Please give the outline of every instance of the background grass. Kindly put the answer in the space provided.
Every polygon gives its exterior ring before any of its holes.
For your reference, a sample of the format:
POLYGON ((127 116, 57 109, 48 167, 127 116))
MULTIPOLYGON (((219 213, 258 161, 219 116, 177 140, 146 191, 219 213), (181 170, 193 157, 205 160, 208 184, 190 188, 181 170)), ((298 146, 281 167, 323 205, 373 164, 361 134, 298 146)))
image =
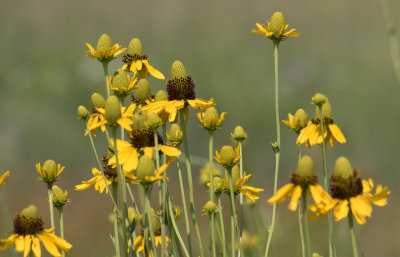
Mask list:
MULTIPOLYGON (((73 192, 74 185, 90 178, 91 167, 96 165, 88 140, 83 135, 84 123, 76 118, 76 107, 81 104, 89 107, 91 94, 96 91, 105 95, 102 67, 97 61, 85 56, 85 41, 95 45, 100 34, 107 32, 115 42, 127 46, 132 37, 140 38, 152 65, 169 77, 171 63, 177 59, 181 60, 196 82, 197 97, 208 99, 214 97, 218 110, 229 112, 221 130, 215 133, 216 148, 231 142, 229 135, 237 125, 242 125, 250 136, 245 145, 245 170, 253 175, 251 184, 266 189, 259 202, 265 219, 271 214, 271 207, 264 202, 272 195, 274 157, 269 145, 275 139, 273 88, 273 44, 259 35, 250 34, 256 22, 263 23, 277 10, 284 12, 287 22, 302 35, 298 38, 290 38, 280 46, 280 87, 281 119, 301 106, 313 117, 312 95, 317 92, 325 93, 331 101, 336 124, 340 126, 348 141, 328 151, 328 166, 331 171, 336 158, 343 155, 348 157, 364 178, 373 177, 376 182, 388 186, 392 192, 388 206, 374 209, 373 216, 363 227, 357 226, 359 244, 365 256, 397 256, 400 252, 396 227, 400 228, 398 182, 400 178, 398 164, 399 146, 400 86, 396 80, 391 63, 383 14, 378 0, 330 1, 214 1, 210 0, 196 1, 22 1, 2 0, 0 4, 0 47, 1 51, 0 72, 0 173, 10 169, 12 173, 6 185, 7 197, 13 216, 29 204, 36 204, 49 225, 45 186, 39 179, 33 164, 50 158, 67 166, 58 185, 68 190, 72 202, 65 207, 66 238, 74 245, 69 256, 113 256, 113 250, 108 235, 113 229, 106 219, 111 210, 109 199, 93 190, 73 192)), ((296 213, 288 213, 285 203, 278 210, 278 217, 272 250, 273 256, 299 256, 300 250, 296 213)), ((279 185, 286 183, 290 172, 295 170, 297 158, 296 136, 282 125, 282 161, 279 185)), ((191 151, 197 155, 207 157, 207 133, 201 128, 192 112, 189 128, 191 151)), ((315 249, 326 255, 326 220, 311 222, 312 242, 315 249)), ((339 256, 350 256, 349 234, 346 220, 335 224, 339 256)), ((318 170, 322 168, 318 146, 303 151, 313 156, 318 170)), ((207 196, 203 188, 198 186, 196 196, 199 211, 207 196)), ((400 1, 390 1, 396 25, 400 25, 400 17, 396 12, 400 7, 400 1)), ((165 87, 165 82, 150 78, 153 93, 165 87)), ((122 63, 118 57, 111 65, 110 71, 120 67, 122 63)), ((201 221, 207 229, 207 218, 202 216, 201 221)), ((104 146, 105 140, 100 135, 97 140, 104 146)), ((0 230, 5 232, 9 229, 1 224, 0 230)), ((0 256, 8 256, 9 252, 1 251, 0 256)), ((171 180, 175 180, 175 173, 170 171, 171 180)), ((176 203, 180 203, 180 197, 176 194, 176 203)))

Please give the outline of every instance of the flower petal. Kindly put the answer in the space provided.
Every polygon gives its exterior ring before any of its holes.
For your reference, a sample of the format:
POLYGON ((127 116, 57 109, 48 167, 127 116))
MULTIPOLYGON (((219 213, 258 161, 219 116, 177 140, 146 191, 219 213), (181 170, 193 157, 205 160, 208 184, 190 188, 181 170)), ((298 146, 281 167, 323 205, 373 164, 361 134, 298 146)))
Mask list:
POLYGON ((338 221, 346 217, 347 217, 349 209, 348 202, 348 200, 340 200, 337 206, 334 211, 335 221, 338 221))
POLYGON ((289 210, 294 211, 296 210, 298 205, 298 201, 301 196, 302 192, 302 189, 300 185, 297 185, 292 192, 291 199, 291 200, 288 207, 289 210))
POLYGON ((286 199, 293 189, 295 185, 291 183, 287 184, 278 190, 275 195, 270 198, 267 202, 270 204, 272 204, 276 202, 279 202, 279 204, 281 203, 286 199))

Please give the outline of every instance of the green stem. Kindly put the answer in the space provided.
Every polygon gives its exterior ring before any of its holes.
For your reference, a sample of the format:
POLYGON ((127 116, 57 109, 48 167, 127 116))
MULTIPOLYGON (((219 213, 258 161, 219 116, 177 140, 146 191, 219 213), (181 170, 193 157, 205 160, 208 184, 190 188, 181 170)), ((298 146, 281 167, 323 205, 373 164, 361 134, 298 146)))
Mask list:
POLYGON ((179 181, 180 185, 181 194, 183 209, 185 221, 186 230, 187 234, 187 238, 190 255, 191 256, 193 256, 192 247, 191 236, 190 225, 189 221, 187 208, 186 203, 186 199, 185 194, 182 177, 182 172, 181 172, 179 156, 177 156, 177 161, 176 161, 178 172, 179 181))
POLYGON ((308 222, 307 213, 307 189, 304 189, 302 193, 303 202, 302 211, 302 217, 304 222, 305 234, 307 249, 307 256, 310 257, 311 257, 311 249, 310 238, 308 222))
POLYGON ((200 251, 200 257, 204 257, 202 241, 196 215, 194 200, 193 188, 192 175, 191 167, 189 150, 187 133, 185 116, 184 111, 185 113, 185 109, 182 109, 178 112, 180 112, 180 120, 183 133, 183 138, 185 157, 186 166, 187 170, 188 181, 189 187, 190 209, 193 224, 194 224, 200 251))
POLYGON ((232 169, 233 168, 229 167, 227 169, 229 180, 230 189, 230 193, 231 213, 231 256, 235 256, 235 247, 236 243, 235 239, 236 221, 237 220, 236 215, 236 211, 234 195, 234 191, 232 177, 232 169))
MULTIPOLYGON (((119 241, 118 224, 118 220, 117 205, 114 205, 113 208, 113 217, 114 233, 115 247, 116 253, 116 257, 120 257, 120 248, 119 241)), ((114 199, 117 199, 117 195, 118 185, 116 182, 112 182, 112 192, 114 199)))
POLYGON ((215 239, 215 219, 214 217, 215 213, 210 213, 209 216, 209 220, 211 237, 211 248, 212 256, 215 257, 216 257, 215 239))
POLYGON ((352 243, 353 255, 354 257, 358 257, 358 253, 357 246, 356 238, 354 228, 353 219, 353 215, 351 210, 349 210, 348 215, 348 220, 350 232, 352 243))
POLYGON ((225 235, 224 222, 223 217, 222 206, 220 198, 220 194, 219 192, 216 196, 218 205, 218 210, 220 225, 221 227, 222 243, 221 247, 223 251, 223 257, 225 257, 227 256, 226 247, 226 240, 225 235))
MULTIPOLYGON (((167 202, 166 201, 164 188, 164 185, 166 182, 164 178, 162 181, 158 181, 157 186, 158 184, 158 194, 160 210, 162 210, 162 213, 166 213, 166 209, 163 203, 167 202)), ((161 239, 162 237, 161 246, 161 256, 165 256, 166 240, 166 230, 164 220, 161 216, 160 218, 161 232, 161 239)), ((160 159, 159 155, 158 138, 157 129, 153 129, 154 138, 155 146, 155 151, 156 165, 157 171, 160 167, 160 159)))
POLYGON ((122 202, 122 227, 124 239, 124 255, 128 257, 128 239, 127 226, 129 226, 129 222, 128 218, 127 207, 126 185, 125 177, 122 172, 121 167, 119 164, 118 152, 117 143, 117 127, 113 127, 114 150, 114 152, 116 159, 116 164, 118 179, 118 185, 120 189, 121 198, 122 202))
MULTIPOLYGON (((102 175, 104 182, 106 186, 107 192, 110 192, 110 188, 109 188, 106 177, 105 176, 102 165, 101 164, 97 151, 95 146, 91 131, 90 131, 86 122, 86 126, 88 133, 88 134, 95 157, 102 175)), ((109 194, 114 206, 117 206, 115 201, 114 198, 111 193, 109 193, 109 194)), ((120 214, 118 208, 117 207, 117 211, 120 216, 120 214)))
POLYGON ((107 92, 107 96, 110 96, 110 89, 108 77, 108 62, 102 62, 103 66, 103 68, 105 80, 107 92))
MULTIPOLYGON (((277 189, 277 182, 279 170, 280 144, 280 129, 279 106, 279 88, 278 77, 279 73, 278 66, 278 48, 280 41, 278 40, 274 40, 274 56, 275 78, 275 109, 277 137, 276 143, 278 144, 278 148, 275 152, 275 159, 276 163, 275 168, 274 191, 275 196, 277 189)), ((273 208, 272 219, 271 224, 268 229, 268 236, 265 253, 265 257, 268 257, 269 249, 274 229, 276 212, 276 203, 274 203, 273 208)))
MULTIPOLYGON (((243 204, 244 200, 243 195, 241 192, 239 197, 240 211, 240 216, 239 235, 239 248, 238 257, 240 257, 242 252, 241 245, 242 241, 243 223, 243 213, 244 215, 243 208, 243 204)), ((240 163, 240 178, 243 178, 243 151, 242 142, 239 142, 240 156, 239 165, 240 163)))
MULTIPOLYGON (((58 208, 57 208, 59 212, 59 216, 60 228, 60 236, 63 240, 64 238, 64 230, 63 213, 63 208, 62 206, 58 208)), ((62 255, 62 257, 65 257, 65 252, 63 251, 61 251, 62 255)))
MULTIPOLYGON (((322 150, 323 158, 324 178, 324 187, 325 191, 330 192, 330 190, 328 184, 327 165, 326 144, 324 136, 324 118, 321 105, 318 105, 319 110, 320 114, 320 123, 322 138, 322 150)), ((329 257, 333 257, 334 256, 336 257, 336 251, 333 239, 333 219, 332 212, 328 212, 328 222, 329 242, 329 257)))
POLYGON ((157 250, 155 244, 155 236, 153 228, 152 219, 151 207, 150 206, 151 191, 150 187, 145 187, 145 205, 148 222, 148 223, 150 234, 152 249, 153 247, 152 256, 153 256, 157 257, 157 250))
POLYGON ((176 224, 172 207, 171 199, 172 198, 168 197, 168 206, 170 218, 175 234, 177 237, 179 242, 178 246, 184 251, 186 257, 192 256, 193 255, 189 255, 188 250, 187 250, 185 245, 179 232, 178 228, 176 224))
POLYGON ((298 146, 298 164, 300 162, 302 155, 302 148, 300 143, 298 146))
MULTIPOLYGON (((48 183, 47 186, 48 184, 48 198, 50 211, 51 227, 55 227, 54 216, 53 204, 52 195, 52 183, 48 183)), ((53 234, 55 234, 55 231, 53 231, 53 234)))
POLYGON ((381 0, 382 9, 383 9, 384 18, 386 22, 387 27, 387 31, 389 42, 389 46, 392 62, 393 67, 399 84, 400 84, 400 60, 399 47, 399 43, 397 39, 396 30, 391 13, 389 4, 388 4, 387 0, 381 0))
MULTIPOLYGON (((306 251, 304 236, 303 224, 303 220, 305 213, 303 213, 307 210, 305 210, 306 206, 305 207, 304 203, 306 203, 304 196, 303 198, 303 206, 302 208, 298 208, 298 217, 300 236, 302 248, 302 256, 305 257, 306 255, 305 251, 306 251)), ((299 144, 298 147, 298 163, 300 162, 301 158, 301 144, 299 144)), ((299 199, 299 207, 301 201, 299 199)), ((305 219, 307 219, 306 217, 305 219)))
MULTIPOLYGON (((209 200, 213 202, 214 202, 214 188, 213 179, 214 175, 213 170, 213 131, 209 131, 209 175, 210 181, 209 196, 209 200)), ((215 235, 214 231, 215 223, 215 215, 212 213, 209 218, 210 223, 211 241, 211 247, 212 253, 214 257, 216 256, 215 241, 215 235)))

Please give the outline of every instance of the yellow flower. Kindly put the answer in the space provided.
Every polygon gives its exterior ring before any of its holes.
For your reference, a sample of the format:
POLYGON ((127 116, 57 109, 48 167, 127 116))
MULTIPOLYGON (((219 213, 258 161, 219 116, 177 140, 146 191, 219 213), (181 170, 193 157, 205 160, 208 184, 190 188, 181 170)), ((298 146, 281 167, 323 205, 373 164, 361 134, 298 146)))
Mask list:
POLYGON ((387 187, 377 186, 374 194, 372 193, 374 185, 373 179, 362 180, 358 176, 358 171, 352 169, 350 164, 346 158, 341 157, 336 161, 334 174, 331 177, 331 193, 333 200, 330 202, 312 205, 307 208, 316 214, 309 217, 312 219, 325 215, 330 211, 334 209, 333 213, 336 221, 339 221, 348 216, 350 210, 354 215, 357 222, 362 225, 366 223, 366 217, 371 217, 372 211, 372 207, 371 203, 378 206, 385 206, 387 203, 387 198, 391 193, 387 187), (345 164, 346 168, 340 170, 340 166, 345 164))
POLYGON ((0 178, 0 186, 2 186, 5 182, 10 174, 10 171, 6 171, 0 178))
MULTIPOLYGON (((307 146, 310 147, 316 144, 322 145, 323 141, 321 130, 321 125, 319 107, 317 107, 316 110, 315 119, 311 119, 308 123, 306 127, 301 130, 296 142, 297 144, 301 144, 306 143, 307 146)), ((334 146, 336 140, 340 143, 345 143, 346 139, 338 126, 334 124, 334 120, 332 114, 330 103, 327 100, 322 106, 322 111, 324 119, 323 123, 324 127, 324 136, 325 142, 329 142, 332 149, 334 146)))
POLYGON ((210 107, 214 107, 215 105, 214 101, 212 98, 208 101, 202 99, 196 98, 194 82, 192 78, 186 74, 186 71, 181 61, 176 61, 172 64, 171 71, 171 79, 167 81, 167 86, 168 100, 162 101, 153 102, 153 103, 150 102, 145 106, 141 109, 149 113, 154 112, 161 116, 162 113, 165 112, 169 114, 168 118, 170 122, 175 122, 177 118, 177 114, 179 110, 185 108, 185 117, 187 121, 189 114, 189 109, 184 107, 190 106, 195 109, 199 109, 203 111, 210 107))
POLYGON ((216 156, 214 156, 214 159, 221 165, 227 168, 228 167, 232 167, 240 160, 240 156, 239 151, 240 153, 240 149, 239 145, 234 151, 232 146, 228 146, 226 145, 222 147, 220 151, 216 150, 216 156))
POLYGON ((139 79, 146 78, 149 74, 156 78, 164 80, 165 78, 163 74, 148 63, 148 56, 143 54, 142 44, 139 39, 135 38, 130 41, 127 52, 128 53, 124 55, 122 60, 125 64, 121 69, 126 70, 133 72, 135 76, 138 74, 139 79))
POLYGON ((162 165, 159 169, 155 170, 154 165, 154 160, 148 156, 144 155, 139 158, 137 167, 136 172, 136 176, 135 183, 139 183, 143 185, 146 185, 151 184, 156 181, 158 181, 164 179, 169 179, 166 177, 161 175, 163 172, 167 170, 170 164, 173 160, 173 158, 168 158, 168 160, 166 164, 162 165))
POLYGON ((93 57, 102 62, 108 62, 110 61, 120 54, 126 50, 126 48, 122 48, 122 50, 120 44, 114 44, 113 46, 110 37, 106 34, 102 34, 99 39, 98 42, 97 48, 96 50, 88 43, 85 44, 89 50, 87 56, 89 57, 93 57))
POLYGON ((23 253, 24 257, 28 256, 32 251, 35 257, 41 257, 41 249, 40 242, 42 242, 48 252, 55 257, 61 257, 60 249, 68 253, 72 245, 65 240, 60 238, 52 233, 56 228, 46 229, 42 228, 44 223, 42 217, 38 217, 37 212, 37 208, 32 205, 22 211, 21 214, 16 215, 14 219, 14 233, 6 239, 0 239, 0 250, 5 250, 15 244, 15 251, 23 253))
MULTIPOLYGON (((88 128, 90 131, 94 131, 98 128, 100 128, 104 133, 105 129, 105 125, 109 124, 112 125, 114 124, 105 118, 106 116, 106 109, 104 108, 98 108, 96 109, 98 113, 94 115, 92 120, 92 114, 88 121, 88 128)), ((124 107, 121 107, 120 112, 121 110, 121 117, 117 119, 115 123, 127 130, 129 131, 131 130, 131 126, 129 126, 133 123, 132 119, 133 113, 136 107, 136 104, 131 104, 128 108, 124 107)))
POLYGON ((331 202, 332 200, 328 193, 317 183, 318 178, 314 174, 314 164, 312 159, 308 156, 303 156, 299 163, 295 173, 290 176, 291 183, 287 184, 278 190, 275 195, 268 199, 267 203, 273 204, 277 202, 280 204, 288 197, 291 199, 289 204, 288 209, 292 211, 296 211, 300 197, 301 197, 304 190, 308 191, 311 195, 315 203, 319 204, 331 202))
MULTIPOLYGON (((138 164, 139 155, 146 155, 153 159, 153 152, 155 148, 154 135, 154 130, 148 127, 147 122, 147 115, 144 111, 139 111, 135 113, 133 120, 134 120, 132 129, 128 132, 128 137, 130 141, 125 141, 117 139, 117 147, 119 163, 126 171, 130 172, 136 169, 138 164)), ((179 156, 181 153, 177 148, 163 145, 160 136, 158 147, 159 151, 160 151, 168 156, 173 156, 171 157, 179 156)), ((114 155, 110 160, 109 164, 116 165, 116 159, 114 155)), ((114 142, 112 139, 110 144, 114 146, 114 142)))
POLYGON ((267 20, 267 26, 263 24, 256 23, 256 25, 258 29, 254 29, 250 32, 252 33, 259 34, 264 34, 265 38, 269 38, 272 40, 283 40, 290 36, 297 37, 301 35, 294 31, 297 29, 292 29, 288 31, 286 31, 289 25, 285 23, 284 17, 282 13, 280 12, 276 12, 272 15, 270 23, 267 20))
POLYGON ((130 78, 129 74, 120 69, 116 70, 118 71, 115 71, 114 75, 108 77, 110 90, 114 92, 115 95, 120 96, 126 96, 130 94, 133 90, 135 87, 137 80, 135 77, 130 78))
POLYGON ((210 107, 203 113, 197 113, 197 117, 201 123, 204 127, 205 128, 210 131, 213 131, 219 128, 221 124, 225 118, 226 114, 226 112, 222 112, 220 118, 217 111, 214 107, 210 107))
POLYGON ((283 120, 282 122, 288 126, 294 131, 297 133, 301 133, 300 132, 303 128, 307 126, 307 115, 303 109, 298 109, 295 114, 294 117, 290 112, 288 115, 288 120, 283 120))
MULTIPOLYGON (((134 246, 137 252, 144 252, 145 242, 144 238, 142 234, 141 234, 135 239, 134 244, 134 246)), ((155 245, 156 247, 162 243, 162 241, 161 232, 156 233, 155 231, 155 245)), ((170 241, 170 240, 168 236, 166 238, 167 247, 170 241)), ((149 242, 151 242, 151 239, 149 235, 149 242)), ((150 252, 149 251, 149 256, 151 256, 150 252)))
MULTIPOLYGON (((106 194, 108 194, 107 186, 106 186, 102 173, 97 168, 93 167, 92 170, 93 178, 87 181, 82 181, 80 185, 75 185, 75 190, 80 191, 82 191, 94 186, 95 190, 99 192, 99 193, 103 193, 104 190, 106 190, 106 194)), ((104 170, 104 174, 108 185, 112 184, 114 182, 118 182, 118 177, 117 173, 116 168, 114 168, 110 165, 108 165, 108 160, 107 156, 102 158, 104 165, 105 163, 104 170)), ((123 174, 125 175, 126 182, 129 183, 136 183, 134 182, 136 178, 136 177, 130 173, 125 170, 123 170, 123 174)))
POLYGON ((56 164, 54 160, 48 160, 43 163, 43 167, 42 168, 40 163, 36 163, 36 169, 40 176, 43 181, 51 184, 57 180, 58 180, 59 175, 61 174, 65 167, 60 164, 56 164))

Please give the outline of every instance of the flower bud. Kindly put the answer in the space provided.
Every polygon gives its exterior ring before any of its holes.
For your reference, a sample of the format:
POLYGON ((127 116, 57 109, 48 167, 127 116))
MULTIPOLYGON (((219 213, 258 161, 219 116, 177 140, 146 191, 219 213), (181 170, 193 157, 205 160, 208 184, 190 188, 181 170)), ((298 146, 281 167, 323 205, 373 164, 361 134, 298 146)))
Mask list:
POLYGON ((235 152, 232 146, 228 146, 226 145, 221 148, 221 160, 222 160, 227 163, 233 163, 234 160, 236 156, 235 152))
POLYGON ((129 224, 132 225, 133 221, 134 220, 135 220, 135 224, 137 225, 139 221, 139 217, 136 211, 133 207, 129 207, 128 210, 128 214, 129 224))
POLYGON ((36 206, 34 205, 30 205, 30 206, 26 208, 21 211, 20 215, 23 216, 31 218, 38 218, 38 210, 36 206))
POLYGON ((146 176, 154 176, 154 163, 152 159, 146 155, 142 155, 139 159, 137 168, 136 172, 136 176, 140 179, 145 179, 146 176))
POLYGON ((279 12, 275 12, 272 16, 270 22, 269 30, 272 32, 274 32, 275 36, 279 36, 282 29, 285 25, 285 22, 283 13, 279 12))
POLYGON ((96 52, 100 52, 102 51, 104 52, 109 50, 112 46, 112 42, 110 37, 106 34, 102 34, 99 39, 97 45, 97 47, 96 52))
POLYGON ((162 121, 160 117, 155 113, 153 112, 148 115, 147 124, 150 128, 155 129, 162 125, 162 121))
POLYGON ((157 214, 153 208, 151 208, 151 218, 153 230, 155 232, 160 230, 161 228, 159 218, 157 214))
POLYGON ((47 174, 48 177, 55 177, 57 174, 57 166, 55 161, 50 159, 48 160, 46 160, 43 165, 43 169, 47 174))
POLYGON ((231 133, 232 138, 237 141, 240 142, 247 138, 247 134, 241 126, 237 126, 234 130, 233 134, 231 133))
POLYGON ((176 79, 183 78, 187 77, 187 74, 184 66, 182 62, 178 60, 177 60, 173 62, 171 69, 171 79, 176 79))
POLYGON ((155 100, 156 102, 161 101, 167 101, 168 99, 167 93, 163 90, 159 90, 156 94, 155 96, 155 100))
POLYGON ((326 102, 328 100, 326 96, 322 94, 318 93, 316 93, 312 98, 312 102, 316 105, 320 106, 326 102))
MULTIPOLYGON (((240 170, 238 165, 234 165, 236 166, 232 167, 232 172, 231 170, 232 176, 232 183, 234 186, 236 182, 240 177, 240 170)), ((229 175, 227 171, 225 174, 225 177, 226 181, 229 181, 229 175)))
POLYGON ((203 120, 204 122, 205 127, 210 129, 214 129, 218 127, 219 120, 219 116, 217 111, 216 108, 212 107, 210 107, 205 111, 203 120))
POLYGON ((313 160, 310 156, 306 155, 300 159, 300 160, 297 167, 296 172, 297 175, 303 177, 312 177, 314 174, 314 164, 313 160))
POLYGON ((109 124, 113 124, 117 122, 118 119, 122 117, 120 103, 118 97, 114 95, 112 95, 108 97, 106 102, 105 105, 105 118, 108 122, 109 124))
MULTIPOLYGON (((330 101, 326 101, 323 105, 322 103, 322 108, 321 106, 323 118, 328 118, 333 119, 331 106, 329 102, 330 101)), ((315 112, 315 117, 316 119, 320 119, 320 108, 321 107, 317 106, 315 112)))
POLYGON ((183 138, 183 133, 179 125, 175 123, 173 123, 169 131, 167 131, 167 136, 170 141, 174 143, 178 143, 182 142, 183 138))
POLYGON ((348 178, 353 176, 353 169, 349 161, 346 157, 339 157, 336 161, 335 163, 333 175, 337 177, 341 177, 344 179, 348 179, 348 178))
POLYGON ((68 202, 67 195, 67 191, 63 192, 61 188, 55 185, 52 188, 52 199, 54 206, 58 208, 63 206, 68 202))
POLYGON ((130 42, 128 46, 127 53, 130 55, 143 55, 143 48, 141 42, 138 38, 133 38, 130 42))
POLYGON ((77 112, 78 118, 83 119, 85 119, 89 114, 89 112, 85 106, 80 105, 77 110, 77 112))
POLYGON ((117 69, 114 73, 112 80, 112 86, 113 88, 117 88, 118 90, 125 89, 129 87, 129 80, 126 72, 121 69, 117 69))
POLYGON ((307 123, 307 115, 304 110, 305 109, 299 109, 297 110, 294 116, 294 125, 296 130, 299 130, 305 127, 306 127, 307 123))
POLYGON ((215 193, 216 192, 220 192, 224 190, 224 183, 220 176, 215 176, 213 179, 213 184, 215 193))
POLYGON ((209 214, 217 212, 218 207, 217 206, 215 203, 216 202, 210 201, 209 201, 204 205, 203 210, 203 211, 208 213, 209 214))
POLYGON ((140 110, 136 112, 135 113, 133 117, 133 126, 132 124, 133 129, 148 129, 147 120, 148 122, 148 116, 146 112, 141 110, 140 110))
POLYGON ((91 102, 93 111, 94 110, 96 110, 96 108, 104 108, 105 104, 105 100, 103 96, 98 93, 93 93, 91 97, 91 102))

